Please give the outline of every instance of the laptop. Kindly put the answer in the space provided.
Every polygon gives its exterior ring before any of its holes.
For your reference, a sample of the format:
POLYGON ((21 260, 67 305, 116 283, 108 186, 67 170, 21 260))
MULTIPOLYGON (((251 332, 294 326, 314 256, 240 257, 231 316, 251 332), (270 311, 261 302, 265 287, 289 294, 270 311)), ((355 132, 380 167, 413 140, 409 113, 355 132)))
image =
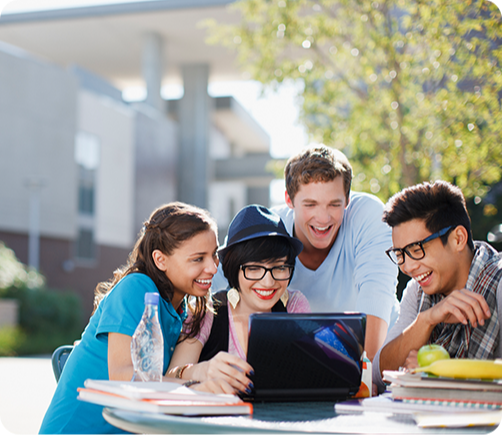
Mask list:
POLYGON ((311 313, 307 314, 271 313, 255 313, 250 316, 247 362, 254 368, 254 375, 250 377, 255 387, 251 394, 243 397, 246 401, 344 400, 358 392, 360 386, 362 371, 362 358, 365 334, 366 316, 361 313, 311 313))

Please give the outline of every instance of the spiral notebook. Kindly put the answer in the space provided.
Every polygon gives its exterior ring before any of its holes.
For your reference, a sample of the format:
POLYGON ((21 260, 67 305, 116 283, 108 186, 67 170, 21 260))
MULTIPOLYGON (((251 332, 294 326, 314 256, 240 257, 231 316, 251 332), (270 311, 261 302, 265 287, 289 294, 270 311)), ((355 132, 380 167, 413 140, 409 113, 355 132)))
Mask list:
POLYGON ((255 375, 251 377, 254 387, 252 394, 243 397, 244 400, 257 401, 328 400, 343 400, 357 393, 361 383, 362 365, 362 357, 365 335, 366 315, 359 313, 319 313, 299 314, 277 313, 260 313, 250 315, 249 338, 247 360, 254 370, 255 375))

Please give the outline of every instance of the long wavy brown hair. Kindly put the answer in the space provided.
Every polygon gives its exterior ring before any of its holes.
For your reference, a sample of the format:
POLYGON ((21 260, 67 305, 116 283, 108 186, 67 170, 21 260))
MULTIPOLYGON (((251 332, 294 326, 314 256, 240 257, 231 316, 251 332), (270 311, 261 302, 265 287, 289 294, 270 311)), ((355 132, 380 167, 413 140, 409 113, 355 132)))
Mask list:
MULTIPOLYGON (((110 280, 100 283, 96 286, 94 300, 94 312, 104 296, 124 277, 132 273, 142 273, 150 277, 154 282, 162 298, 167 301, 171 302, 174 288, 172 283, 164 272, 158 269, 155 264, 152 255, 155 250, 159 250, 169 256, 185 241, 205 231, 213 231, 217 234, 217 225, 208 212, 197 207, 178 202, 174 202, 162 206, 156 209, 145 223, 138 239, 129 256, 127 263, 114 271, 113 276, 110 280)), ((193 337, 199 332, 201 323, 207 311, 207 297, 194 297, 194 303, 187 304, 193 313, 189 328, 190 332, 189 337, 193 337)))

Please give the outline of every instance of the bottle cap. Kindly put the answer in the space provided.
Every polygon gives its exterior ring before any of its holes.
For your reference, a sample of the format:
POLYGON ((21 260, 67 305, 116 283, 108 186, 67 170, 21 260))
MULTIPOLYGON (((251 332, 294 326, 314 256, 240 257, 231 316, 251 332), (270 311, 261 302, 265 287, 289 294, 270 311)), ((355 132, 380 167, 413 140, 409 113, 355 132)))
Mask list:
POLYGON ((153 292, 147 292, 149 293, 145 293, 145 304, 156 305, 160 304, 159 303, 159 297, 160 297, 159 293, 153 292))

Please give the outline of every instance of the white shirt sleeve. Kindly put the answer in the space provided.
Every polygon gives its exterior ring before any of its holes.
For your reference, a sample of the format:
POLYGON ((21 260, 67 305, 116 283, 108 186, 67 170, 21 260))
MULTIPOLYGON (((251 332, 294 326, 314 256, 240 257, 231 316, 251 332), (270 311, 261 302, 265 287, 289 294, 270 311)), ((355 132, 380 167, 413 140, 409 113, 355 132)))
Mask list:
POLYGON ((358 290, 357 300, 355 310, 381 318, 390 326, 394 320, 391 315, 394 307, 397 315, 397 305, 396 292, 398 268, 386 255, 385 251, 392 246, 391 229, 386 223, 382 222, 383 204, 375 197, 368 195, 362 195, 348 212, 344 219, 347 219, 347 229, 352 239, 354 262, 354 285, 358 290))

